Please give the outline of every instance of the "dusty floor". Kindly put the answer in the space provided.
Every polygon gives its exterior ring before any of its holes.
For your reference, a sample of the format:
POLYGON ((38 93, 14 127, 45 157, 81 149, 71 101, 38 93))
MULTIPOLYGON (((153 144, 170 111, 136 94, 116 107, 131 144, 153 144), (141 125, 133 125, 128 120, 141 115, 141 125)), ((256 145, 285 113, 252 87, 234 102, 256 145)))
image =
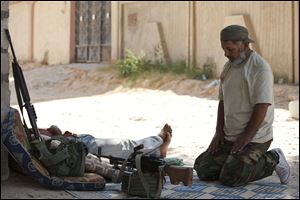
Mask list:
MULTIPOLYGON (((174 156, 183 158, 186 165, 192 166, 195 158, 206 149, 214 133, 217 109, 217 95, 218 87, 206 88, 213 80, 202 81, 186 79, 184 76, 164 75, 159 74, 141 78, 136 81, 125 79, 119 79, 115 71, 104 66, 94 65, 75 64, 64 66, 47 66, 36 68, 25 67, 24 72, 30 94, 38 116, 38 127, 48 127, 53 124, 57 125, 63 130, 67 130, 79 133, 88 133, 100 137, 112 137, 137 139, 158 133, 165 123, 169 123, 173 129, 174 136, 170 146, 168 156, 174 156)), ((299 182, 299 121, 289 117, 288 102, 293 99, 299 99, 299 86, 291 85, 274 85, 276 105, 274 127, 274 141, 271 148, 280 147, 285 153, 294 169, 293 178, 299 182)), ((1 183, 1 198, 75 198, 63 191, 54 191, 43 188, 29 178, 11 171, 10 179, 1 183)), ((13 86, 11 81, 11 103, 15 108, 17 103, 13 86)))

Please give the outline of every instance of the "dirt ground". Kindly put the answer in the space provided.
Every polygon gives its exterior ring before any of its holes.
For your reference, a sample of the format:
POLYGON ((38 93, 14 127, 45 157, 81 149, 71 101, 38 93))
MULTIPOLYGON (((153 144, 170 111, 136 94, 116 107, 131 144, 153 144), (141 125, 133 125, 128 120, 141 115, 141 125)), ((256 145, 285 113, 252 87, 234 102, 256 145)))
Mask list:
MULTIPOLYGON (((188 79, 181 75, 159 74, 148 76, 144 76, 135 81, 128 79, 120 79, 114 69, 103 64, 73 64, 69 65, 43 66, 23 65, 24 73, 28 88, 38 116, 38 127, 48 127, 53 124, 59 126, 63 131, 67 130, 77 133, 86 133, 105 138, 125 138, 138 139, 158 133, 165 123, 171 124, 174 136, 169 147, 168 157, 182 157, 186 165, 192 166, 195 158, 206 149, 214 133, 216 123, 218 86, 208 87, 213 80, 200 81, 188 79)), ((299 85, 283 85, 275 84, 274 88, 275 100, 274 141, 270 148, 282 148, 294 170, 293 178, 299 181, 299 121, 291 118, 288 109, 289 100, 299 99, 299 85)), ((63 191, 53 191, 43 188, 29 178, 11 171, 10 179, 1 183, 1 198, 75 198, 63 191), (16 187, 20 192, 16 193, 16 187)), ((11 79, 11 105, 17 108, 17 103, 12 78, 11 79)))

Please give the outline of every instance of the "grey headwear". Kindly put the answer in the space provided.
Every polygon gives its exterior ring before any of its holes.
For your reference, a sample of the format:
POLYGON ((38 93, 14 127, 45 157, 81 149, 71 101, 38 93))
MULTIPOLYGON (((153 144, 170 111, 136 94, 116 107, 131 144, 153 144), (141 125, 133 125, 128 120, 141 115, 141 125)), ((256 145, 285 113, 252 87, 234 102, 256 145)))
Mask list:
POLYGON ((226 27, 221 31, 220 36, 221 41, 240 41, 253 42, 255 41, 249 38, 249 34, 247 28, 244 27, 239 25, 231 25, 226 27))

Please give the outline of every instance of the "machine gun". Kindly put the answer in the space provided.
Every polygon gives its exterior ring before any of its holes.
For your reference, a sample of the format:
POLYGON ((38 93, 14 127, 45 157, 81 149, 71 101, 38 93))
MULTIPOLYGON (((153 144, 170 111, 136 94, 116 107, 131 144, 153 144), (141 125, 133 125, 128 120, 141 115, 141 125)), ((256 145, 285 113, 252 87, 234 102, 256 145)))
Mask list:
POLYGON ((29 120, 32 128, 28 129, 24 119, 24 121, 25 129, 30 141, 37 139, 40 140, 40 136, 38 128, 36 123, 37 117, 34 107, 31 103, 29 93, 26 84, 24 76, 21 68, 17 60, 12 43, 9 31, 8 29, 5 29, 5 32, 10 45, 13 57, 12 66, 14 79, 17 98, 20 109, 23 116, 23 107, 25 107, 27 111, 29 120))
MULTIPOLYGON (((173 165, 168 165, 165 161, 164 159, 159 158, 147 155, 143 155, 141 158, 141 169, 143 173, 155 173, 159 171, 159 166, 164 166, 164 170, 167 176, 169 176, 171 184, 175 184, 176 185, 180 183, 181 182, 186 186, 192 186, 193 169, 190 167, 177 166, 173 165)), ((142 144, 135 147, 134 151, 131 155, 127 160, 126 165, 127 169, 136 169, 135 158, 135 157, 144 146, 142 144)), ((109 163, 113 165, 115 169, 121 170, 121 167, 124 163, 125 159, 111 156, 99 155, 98 155, 100 158, 104 158, 109 159, 109 163)))
MULTIPOLYGON (((157 172, 157 169, 159 166, 166 165, 166 162, 162 159, 156 157, 150 156, 142 156, 141 161, 142 165, 141 166, 142 172, 157 172)), ((110 164, 114 166, 115 169, 120 169, 123 164, 125 160, 124 158, 120 158, 111 156, 100 155, 100 157, 106 158, 109 159, 110 164)), ((134 148, 134 152, 127 161, 126 165, 127 165, 128 168, 136 168, 135 163, 135 156, 137 155, 138 151, 144 148, 143 144, 142 144, 140 145, 139 145, 134 148)))

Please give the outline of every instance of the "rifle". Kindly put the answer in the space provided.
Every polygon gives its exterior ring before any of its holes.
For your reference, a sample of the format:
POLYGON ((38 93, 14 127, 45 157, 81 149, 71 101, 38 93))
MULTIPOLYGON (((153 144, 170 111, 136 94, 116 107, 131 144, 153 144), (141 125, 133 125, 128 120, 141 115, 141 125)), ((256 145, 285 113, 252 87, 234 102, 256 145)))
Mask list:
MULTIPOLYGON (((144 174, 146 172, 154 173, 158 172, 160 166, 164 166, 164 170, 166 173, 166 175, 170 177, 170 180, 171 184, 175 184, 176 185, 180 183, 178 182, 182 182, 185 186, 191 186, 192 184, 193 169, 190 167, 185 167, 172 165, 168 165, 163 159, 152 156, 147 155, 143 155, 141 158, 141 170, 144 174)), ((98 155, 98 157, 100 157, 109 159, 109 163, 113 165, 115 169, 121 170, 121 166, 122 166, 125 160, 124 158, 113 157, 113 156, 98 155)), ((134 148, 134 152, 132 154, 127 160, 126 166, 127 168, 132 169, 136 168, 135 160, 135 156, 139 153, 138 150, 142 149, 143 145, 141 144, 134 148)))
POLYGON ((40 136, 38 128, 36 123, 37 117, 34 107, 31 103, 30 101, 30 97, 28 91, 23 73, 21 68, 17 60, 12 43, 9 31, 8 29, 5 29, 5 32, 10 45, 13 57, 12 66, 15 85, 15 88, 19 106, 21 111, 23 116, 23 113, 23 107, 25 107, 27 111, 28 116, 32 129, 28 129, 26 124, 25 122, 24 115, 23 118, 24 123, 26 131, 26 132, 30 141, 37 139, 40 140, 40 136))
MULTIPOLYGON (((141 161, 142 164, 141 165, 142 172, 157 172, 157 170, 159 166, 166 165, 166 162, 162 159, 150 156, 142 156, 141 161)), ((120 158, 111 156, 100 155, 100 157, 109 159, 110 164, 113 165, 115 169, 121 169, 121 166, 125 160, 124 158, 120 158)), ((133 157, 132 159, 128 159, 126 166, 130 168, 136 168, 135 161, 133 157)))
POLYGON ((24 76, 21 68, 17 60, 11 40, 10 34, 8 29, 5 29, 5 32, 10 45, 13 56, 12 66, 16 92, 18 103, 22 114, 25 131, 31 147, 29 150, 31 154, 36 157, 50 173, 51 175, 56 176, 82 176, 84 172, 84 168, 85 160, 86 153, 84 145, 76 141, 71 142, 62 136, 55 139, 60 141, 62 148, 53 153, 49 150, 46 144, 42 139, 38 128, 36 123, 37 117, 33 104, 31 104, 30 99, 29 93, 27 88, 24 76), (23 113, 23 107, 25 107, 27 111, 28 117, 32 128, 30 130, 27 126, 23 113), (74 165, 69 165, 69 159, 73 159, 74 165), (76 157, 74 152, 74 151, 76 151, 76 157))

